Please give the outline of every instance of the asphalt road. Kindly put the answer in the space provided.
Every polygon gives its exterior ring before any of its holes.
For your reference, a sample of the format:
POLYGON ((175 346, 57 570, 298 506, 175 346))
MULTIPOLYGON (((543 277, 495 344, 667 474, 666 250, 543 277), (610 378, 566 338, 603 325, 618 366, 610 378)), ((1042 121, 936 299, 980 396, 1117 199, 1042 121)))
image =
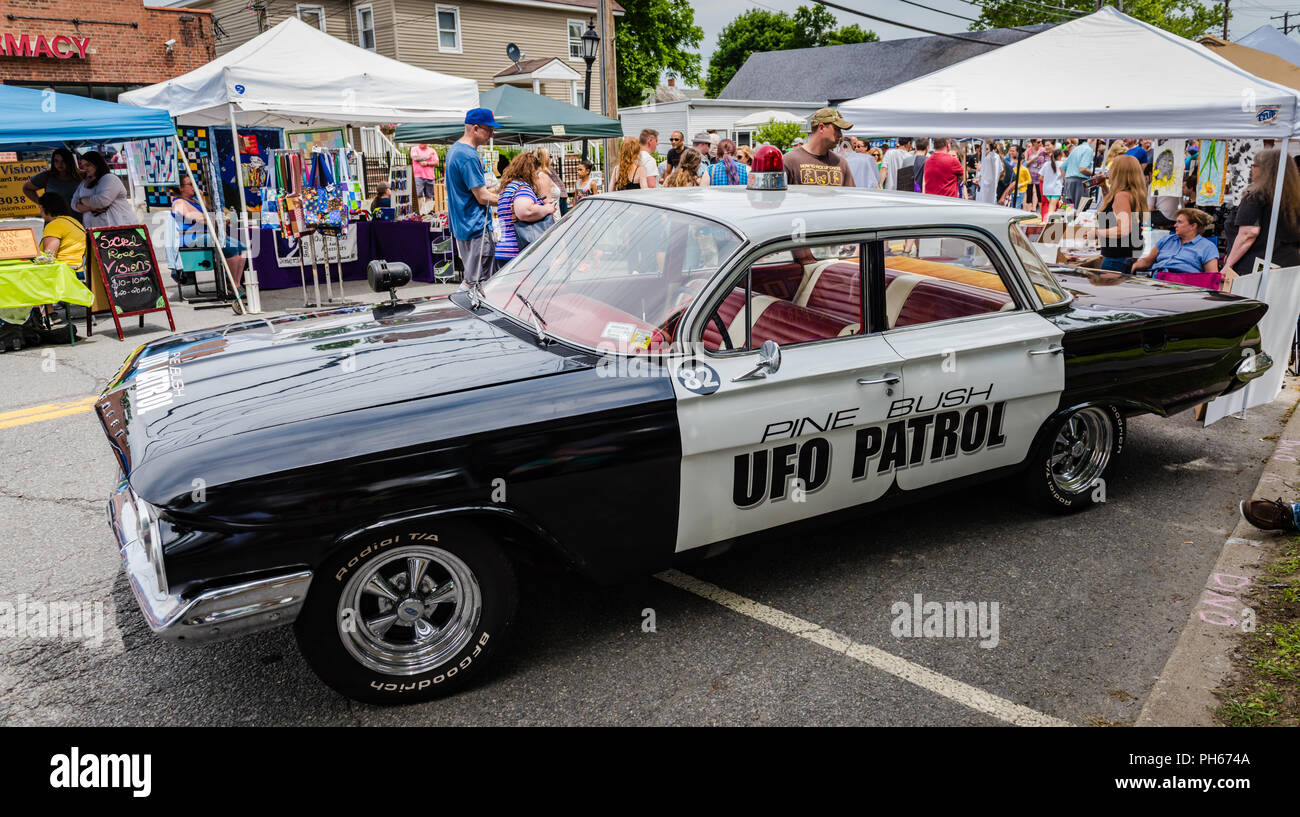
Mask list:
MULTIPOLYGON (((573 577, 525 573, 518 627, 490 677, 452 699, 390 710, 350 702, 318 682, 301 658, 289 629, 198 647, 173 646, 150 635, 124 580, 103 509, 116 469, 93 415, 87 410, 5 428, 6 412, 93 396, 135 344, 165 333, 157 317, 123 343, 104 333, 78 346, 0 354, 0 599, 98 603, 106 619, 100 644, 0 636, 0 722, 11 724, 110 725, 197 724, 639 724, 998 725, 1008 722, 971 705, 970 689, 1078 725, 1130 724, 1135 719, 1236 519, 1236 501, 1252 492, 1295 395, 1205 429, 1187 414, 1167 420, 1145 417, 1131 421, 1127 450, 1110 468, 1106 504, 1075 516, 1046 516, 1019 501, 1015 483, 999 483, 830 527, 814 536, 765 544, 683 569, 690 576, 838 634, 867 647, 957 681, 958 693, 946 693, 749 616, 650 576, 615 588, 600 588, 573 577), (998 602, 1000 627, 997 647, 981 649, 976 638, 895 638, 891 608, 917 594, 927 601, 998 602), (655 632, 643 631, 646 610, 654 613, 655 632)), ((181 328, 227 322, 230 313, 181 308, 177 316, 181 328)))

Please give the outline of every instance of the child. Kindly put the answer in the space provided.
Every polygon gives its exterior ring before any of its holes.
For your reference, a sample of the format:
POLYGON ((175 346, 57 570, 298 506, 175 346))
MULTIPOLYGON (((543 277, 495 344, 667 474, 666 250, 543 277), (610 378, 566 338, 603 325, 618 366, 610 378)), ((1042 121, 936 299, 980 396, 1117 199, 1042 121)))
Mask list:
POLYGON ((591 175, 595 164, 585 159, 580 162, 578 169, 578 182, 574 192, 575 206, 578 201, 587 196, 599 193, 599 189, 591 175))
POLYGON ((1042 199, 1040 212, 1041 218, 1045 221, 1049 215, 1058 208, 1063 188, 1063 169, 1060 163, 1065 154, 1061 149, 1051 151, 1050 160, 1042 165, 1040 170, 1042 193, 1042 199))

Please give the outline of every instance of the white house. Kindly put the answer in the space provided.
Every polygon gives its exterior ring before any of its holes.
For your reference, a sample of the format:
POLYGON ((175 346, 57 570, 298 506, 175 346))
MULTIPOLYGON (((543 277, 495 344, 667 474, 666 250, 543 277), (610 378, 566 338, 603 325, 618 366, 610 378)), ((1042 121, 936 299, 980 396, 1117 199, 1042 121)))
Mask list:
POLYGON ((667 137, 673 130, 682 131, 688 142, 696 134, 702 132, 715 133, 724 138, 731 138, 739 145, 751 144, 753 132, 768 120, 764 116, 768 114, 779 121, 806 121, 826 102, 804 102, 753 100, 690 99, 674 102, 660 102, 618 109, 626 136, 637 136, 645 127, 659 131, 662 151, 667 149, 667 137))

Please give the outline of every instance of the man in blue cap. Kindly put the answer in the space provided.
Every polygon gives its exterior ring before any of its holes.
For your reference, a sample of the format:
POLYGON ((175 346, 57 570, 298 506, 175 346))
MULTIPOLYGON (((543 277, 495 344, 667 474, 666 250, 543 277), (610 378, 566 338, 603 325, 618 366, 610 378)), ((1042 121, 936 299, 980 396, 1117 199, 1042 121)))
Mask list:
POLYGON ((498 194, 486 189, 482 162, 476 149, 489 142, 498 124, 489 108, 474 108, 466 113, 464 135, 448 150, 445 175, 451 228, 457 256, 461 259, 464 271, 462 289, 484 282, 491 275, 495 244, 491 231, 487 208, 497 204, 498 194))

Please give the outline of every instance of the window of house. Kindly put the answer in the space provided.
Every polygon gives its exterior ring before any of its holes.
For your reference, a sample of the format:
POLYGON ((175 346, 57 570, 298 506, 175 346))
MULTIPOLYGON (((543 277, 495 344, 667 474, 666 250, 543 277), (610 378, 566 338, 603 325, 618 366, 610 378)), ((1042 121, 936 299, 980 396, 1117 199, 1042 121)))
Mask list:
POLYGON ((357 7, 357 14, 358 45, 363 48, 375 51, 376 43, 373 7, 368 4, 357 7))
POLYGON ((567 20, 568 34, 569 56, 570 61, 583 61, 582 37, 585 31, 585 27, 581 20, 567 20))
POLYGON ((585 92, 583 87, 580 87, 575 83, 573 90, 571 103, 580 108, 586 108, 585 97, 585 92))
POLYGON ((298 18, 323 32, 326 32, 325 12, 323 6, 317 5, 304 5, 300 4, 296 6, 298 18))
POLYGON ((864 301, 860 245, 852 243, 797 247, 768 254, 756 260, 709 317, 703 332, 704 348, 714 351, 735 351, 758 349, 769 338, 782 346, 863 334, 864 301))
POLYGON ((459 7, 437 6, 436 10, 438 27, 438 43, 440 52, 461 53, 462 48, 459 21, 459 7))

